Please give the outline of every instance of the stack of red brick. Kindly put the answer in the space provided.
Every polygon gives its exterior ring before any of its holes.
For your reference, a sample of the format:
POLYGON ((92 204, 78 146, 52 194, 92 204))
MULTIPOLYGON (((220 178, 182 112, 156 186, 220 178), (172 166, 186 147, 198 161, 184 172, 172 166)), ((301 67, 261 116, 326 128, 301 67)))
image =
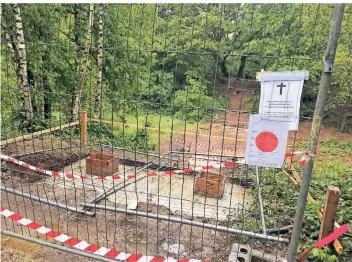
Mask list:
POLYGON ((97 154, 93 154, 86 158, 86 173, 89 174, 99 176, 110 176, 119 171, 119 157, 117 156, 113 156, 104 154, 96 153, 97 154))
POLYGON ((206 172, 201 172, 199 176, 196 179, 195 189, 195 193, 202 195, 204 195, 210 197, 214 197, 221 198, 224 192, 225 176, 225 175, 206 172))

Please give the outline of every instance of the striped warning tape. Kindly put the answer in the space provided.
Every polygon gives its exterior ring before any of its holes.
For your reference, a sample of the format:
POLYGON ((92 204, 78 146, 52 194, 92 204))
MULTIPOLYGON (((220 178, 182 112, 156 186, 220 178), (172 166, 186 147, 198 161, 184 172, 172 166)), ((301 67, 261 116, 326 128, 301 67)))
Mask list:
POLYGON ((227 137, 220 135, 212 134, 206 133, 208 132, 203 132, 188 130, 186 130, 186 133, 192 133, 198 135, 206 136, 223 138, 230 139, 237 139, 234 137, 227 137))
POLYGON ((210 134, 207 132, 203 132, 188 130, 187 130, 183 133, 188 134, 192 134, 197 136, 216 137, 224 139, 229 139, 236 140, 236 137, 229 137, 222 135, 214 134, 210 134))
MULTIPOLYGON (((236 137, 228 137, 223 135, 213 134, 214 133, 210 134, 208 133, 210 132, 203 132, 188 130, 186 130, 186 133, 192 133, 197 135, 216 137, 228 139, 236 139, 236 137)), ((239 133, 243 132, 241 133, 246 133, 247 131, 242 129, 238 129, 238 131, 239 133)), ((236 128, 232 128, 235 130, 236 130, 236 128)), ((224 127, 223 125, 222 127, 224 127)))
POLYGON ((188 145, 197 145, 199 147, 204 147, 218 149, 231 149, 237 147, 245 147, 245 145, 223 145, 225 146, 217 145, 212 145, 197 143, 188 141, 188 142, 174 138, 172 138, 172 141, 176 143, 188 145))
POLYGON ((170 262, 210 262, 207 260, 187 259, 183 259, 177 260, 172 258, 147 256, 139 254, 131 254, 109 248, 99 246, 99 245, 89 243, 83 240, 78 239, 55 231, 29 219, 22 217, 22 216, 0 206, 1 215, 8 218, 13 221, 18 223, 39 233, 46 236, 50 239, 52 239, 74 248, 108 258, 113 259, 120 261, 135 262, 161 262, 165 261, 170 262))
POLYGON ((222 124, 225 120, 226 125, 241 125, 239 124, 243 125, 248 124, 248 121, 231 121, 220 119, 219 119, 215 121, 220 122, 222 122, 222 124))
POLYGON ((212 128, 217 129, 227 130, 232 131, 237 131, 239 133, 247 133, 247 130, 245 129, 239 129, 235 127, 231 127, 224 125, 226 126, 219 124, 214 124, 213 123, 212 128))
MULTIPOLYGON (((105 180, 110 181, 115 180, 122 179, 122 177, 118 175, 108 176, 80 176, 69 174, 62 172, 51 171, 42 169, 13 158, 3 154, 0 154, 0 159, 3 159, 8 162, 19 165, 26 168, 48 175, 55 177, 72 180, 77 179, 85 180, 89 179, 98 180, 105 180)), ((218 169, 222 168, 238 166, 238 163, 234 162, 226 162, 221 164, 215 165, 210 165, 199 167, 193 168, 195 169, 189 168, 177 170, 163 171, 151 172, 144 175, 145 177, 162 176, 179 174, 195 172, 198 172, 211 169, 218 169)), ((137 174, 126 175, 128 179, 135 179, 137 174)))
POLYGON ((302 168, 304 166, 306 161, 306 157, 307 155, 311 156, 315 156, 315 153, 309 152, 290 152, 285 154, 285 158, 287 157, 291 157, 297 155, 302 155, 301 159, 300 160, 299 164, 302 168))
POLYGON ((218 114, 214 116, 213 119, 238 119, 239 117, 242 118, 242 117, 245 118, 247 117, 248 119, 249 115, 250 114, 239 114, 241 115, 235 114, 226 114, 226 117, 224 114, 220 115, 218 114))
MULTIPOLYGON (((219 160, 220 161, 225 161, 230 158, 228 157, 222 156, 224 157, 219 156, 215 156, 209 155, 209 157, 207 156, 194 154, 187 158, 192 159, 203 159, 207 161, 219 160)), ((198 151, 197 153, 199 153, 198 151)))
MULTIPOLYGON (((206 151, 200 150, 197 149, 197 154, 214 154, 214 152, 210 151, 206 151)), ((236 153, 242 152, 244 151, 244 147, 243 149, 239 149, 235 150, 238 152, 236 153)), ((234 150, 227 150, 225 151, 230 152, 234 153, 234 150)), ((218 153, 217 153, 217 155, 222 155, 218 153)), ((225 159, 225 157, 222 158, 225 159)))

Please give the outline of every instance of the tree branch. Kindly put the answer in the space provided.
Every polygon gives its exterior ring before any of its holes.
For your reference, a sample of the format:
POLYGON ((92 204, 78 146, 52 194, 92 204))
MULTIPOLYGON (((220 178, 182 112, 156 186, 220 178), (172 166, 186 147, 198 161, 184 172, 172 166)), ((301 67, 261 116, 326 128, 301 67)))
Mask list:
POLYGON ((74 42, 75 42, 75 39, 71 37, 66 33, 63 31, 61 32, 70 40, 74 42))

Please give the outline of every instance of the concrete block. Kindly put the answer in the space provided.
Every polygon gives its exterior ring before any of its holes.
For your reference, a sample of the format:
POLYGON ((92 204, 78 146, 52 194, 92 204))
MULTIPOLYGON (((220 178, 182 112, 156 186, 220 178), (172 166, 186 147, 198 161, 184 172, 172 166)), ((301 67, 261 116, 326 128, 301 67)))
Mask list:
POLYGON ((247 245, 245 245, 236 243, 234 244, 233 244, 229 258, 228 262, 251 262, 252 260, 251 250, 253 250, 247 245))
POLYGON ((242 244, 234 243, 232 247, 228 262, 285 262, 287 261, 283 259, 274 255, 269 254, 265 253, 262 251, 250 248, 248 245, 242 244))

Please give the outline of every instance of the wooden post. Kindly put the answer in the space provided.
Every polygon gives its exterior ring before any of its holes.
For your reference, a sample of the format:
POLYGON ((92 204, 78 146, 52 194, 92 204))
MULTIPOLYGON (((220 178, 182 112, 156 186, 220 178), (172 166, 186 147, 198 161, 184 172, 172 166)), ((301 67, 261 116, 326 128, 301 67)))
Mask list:
MULTIPOLYGON (((290 179, 294 184, 301 184, 302 181, 291 162, 290 158, 286 158, 286 161, 291 171, 294 175, 294 177, 292 177, 292 180, 290 179)), ((335 239, 333 243, 333 245, 335 249, 338 254, 342 254, 343 250, 343 248, 339 240, 337 239, 335 239)), ((308 191, 307 199, 310 204, 315 204, 315 200, 312 197, 308 191)), ((319 210, 316 210, 316 213, 320 220, 321 219, 323 218, 323 209, 319 210)), ((340 227, 340 226, 336 221, 335 223, 335 227, 336 229, 340 227)), ((285 171, 283 170, 286 175, 290 175, 285 171)))
POLYGON ((81 144, 86 144, 87 136, 87 113, 86 111, 82 111, 81 114, 80 122, 81 138, 81 144))
POLYGON ((329 186, 327 192, 325 205, 321 222, 321 226, 320 230, 319 239, 321 239, 325 237, 331 233, 334 229, 335 216, 339 200, 340 192, 339 188, 333 186, 329 186))

